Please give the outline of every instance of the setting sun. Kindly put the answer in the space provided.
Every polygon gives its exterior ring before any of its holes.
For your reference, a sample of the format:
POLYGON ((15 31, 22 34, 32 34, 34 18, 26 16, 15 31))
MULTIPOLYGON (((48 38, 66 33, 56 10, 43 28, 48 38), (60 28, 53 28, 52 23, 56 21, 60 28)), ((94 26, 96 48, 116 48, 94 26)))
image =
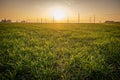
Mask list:
POLYGON ((68 13, 68 9, 65 8, 67 7, 57 6, 52 6, 50 9, 51 14, 54 18, 54 19, 59 21, 60 19, 60 21, 66 19, 64 18, 68 15, 65 15, 68 13))
POLYGON ((56 20, 60 20, 64 18, 65 17, 65 13, 61 10, 55 10, 53 13, 53 15, 56 20))

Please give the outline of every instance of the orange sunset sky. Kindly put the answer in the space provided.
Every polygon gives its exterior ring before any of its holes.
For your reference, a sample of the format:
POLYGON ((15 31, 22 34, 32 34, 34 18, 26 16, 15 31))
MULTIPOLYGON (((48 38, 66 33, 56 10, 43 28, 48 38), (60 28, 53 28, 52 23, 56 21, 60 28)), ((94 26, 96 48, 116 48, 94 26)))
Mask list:
POLYGON ((42 17, 42 20, 47 22, 51 22, 54 15, 56 21, 61 22, 65 22, 69 17, 69 21, 74 22, 76 22, 77 21, 78 13, 80 14, 80 21, 83 22, 89 22, 90 17, 91 17, 91 21, 93 21, 94 14, 96 18, 96 22, 103 22, 107 20, 109 20, 120 21, 120 0, 0 0, 0 20, 3 19, 10 19, 14 21, 18 21, 25 20, 29 22, 40 22, 42 17))

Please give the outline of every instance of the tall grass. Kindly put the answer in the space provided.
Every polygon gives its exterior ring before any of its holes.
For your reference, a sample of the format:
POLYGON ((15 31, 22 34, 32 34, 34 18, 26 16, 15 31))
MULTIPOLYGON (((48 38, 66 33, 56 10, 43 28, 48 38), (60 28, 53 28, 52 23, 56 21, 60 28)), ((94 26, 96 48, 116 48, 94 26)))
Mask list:
POLYGON ((120 78, 120 24, 32 24, 12 23, 0 23, 0 80, 119 80, 120 78))

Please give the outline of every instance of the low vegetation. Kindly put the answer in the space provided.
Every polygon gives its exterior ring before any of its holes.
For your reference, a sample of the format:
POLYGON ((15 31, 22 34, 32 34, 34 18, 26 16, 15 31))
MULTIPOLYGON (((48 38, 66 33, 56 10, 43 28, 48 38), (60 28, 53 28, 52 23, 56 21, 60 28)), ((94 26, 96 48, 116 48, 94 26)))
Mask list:
POLYGON ((120 24, 106 24, 108 23, 100 24, 41 24, 19 23, 0 23, 0 80, 119 80, 120 78, 120 24))

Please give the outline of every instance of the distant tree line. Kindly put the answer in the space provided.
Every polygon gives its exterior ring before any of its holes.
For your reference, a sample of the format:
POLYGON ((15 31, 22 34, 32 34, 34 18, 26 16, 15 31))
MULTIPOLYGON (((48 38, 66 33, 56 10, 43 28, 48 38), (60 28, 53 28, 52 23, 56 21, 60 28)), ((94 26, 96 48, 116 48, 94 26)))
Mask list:
MULTIPOLYGON (((4 19, 0 20, 1 23, 12 23, 12 20, 8 19, 4 19)), ((24 20, 19 23, 26 23, 28 22, 24 20)), ((18 23, 18 21, 14 22, 17 23, 18 23)))
POLYGON ((13 21, 9 19, 2 19, 1 22, 7 23, 11 23, 13 21))
MULTIPOLYGON (((2 22, 2 23, 12 23, 12 20, 9 19, 3 19, 0 22, 2 22)), ((105 21, 104 23, 120 23, 120 21, 112 21, 112 20, 107 20, 107 21, 105 21)), ((24 20, 20 22, 20 23, 27 23, 27 21, 24 20)), ((67 18, 67 23, 69 23, 69 17, 67 18)), ((80 18, 78 17, 78 24, 80 22, 80 18)), ((54 18, 53 18, 53 23, 54 23, 54 18)), ((90 23, 91 23, 91 18, 90 18, 90 23)), ((19 23, 17 20, 16 23, 19 23)), ((41 23, 42 23, 42 20, 41 20, 41 23)), ((95 23, 95 21, 94 22, 95 23)), ((78 15, 79 16, 79 15, 78 15)))
POLYGON ((120 23, 120 22, 116 21, 105 21, 105 23, 120 23))

